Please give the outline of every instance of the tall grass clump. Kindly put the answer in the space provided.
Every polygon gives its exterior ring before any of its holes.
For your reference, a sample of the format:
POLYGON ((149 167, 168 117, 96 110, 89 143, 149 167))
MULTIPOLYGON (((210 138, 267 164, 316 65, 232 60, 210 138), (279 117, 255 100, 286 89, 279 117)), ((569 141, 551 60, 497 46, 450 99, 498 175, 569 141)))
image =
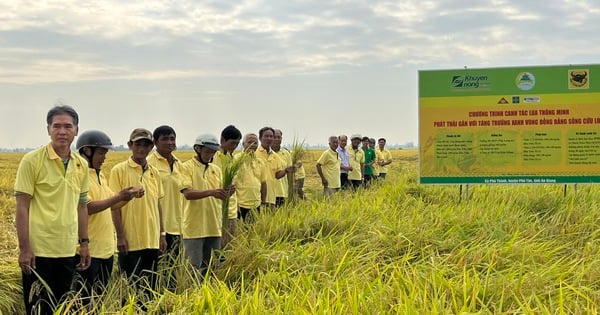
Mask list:
POLYGON ((227 196, 222 202, 222 229, 223 233, 227 233, 229 226, 229 206, 231 198, 231 194, 235 191, 232 188, 236 176, 242 166, 245 162, 250 156, 248 152, 242 152, 234 157, 227 154, 223 154, 219 155, 221 160, 222 182, 222 188, 228 190, 227 196))
MULTIPOLYGON (((291 162, 294 167, 294 169, 299 168, 302 164, 302 159, 304 158, 306 150, 306 145, 304 140, 300 141, 296 138, 294 138, 292 144, 290 152, 291 162)), ((296 189, 295 184, 295 171, 287 175, 288 185, 288 202, 294 204, 298 201, 297 198, 298 198, 296 189)))

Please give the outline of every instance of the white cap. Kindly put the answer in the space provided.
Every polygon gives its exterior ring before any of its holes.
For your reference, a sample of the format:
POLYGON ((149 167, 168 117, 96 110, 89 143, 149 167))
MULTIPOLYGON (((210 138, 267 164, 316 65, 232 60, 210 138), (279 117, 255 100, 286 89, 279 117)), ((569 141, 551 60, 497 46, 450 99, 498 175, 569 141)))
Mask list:
POLYGON ((196 139, 194 144, 196 145, 205 146, 209 148, 210 149, 217 151, 221 148, 219 142, 215 136, 210 134, 200 134, 196 139))

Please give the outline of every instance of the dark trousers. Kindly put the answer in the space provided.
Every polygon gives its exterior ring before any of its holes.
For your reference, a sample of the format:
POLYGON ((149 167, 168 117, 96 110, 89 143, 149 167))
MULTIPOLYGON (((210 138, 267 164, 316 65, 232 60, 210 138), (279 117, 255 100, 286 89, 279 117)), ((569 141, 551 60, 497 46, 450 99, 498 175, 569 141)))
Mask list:
POLYGON ((372 182, 374 179, 374 175, 370 174, 365 174, 364 177, 364 181, 365 187, 369 187, 372 182))
MULTIPOLYGON (((142 279, 140 278, 146 278, 149 282, 150 288, 154 288, 156 283, 156 274, 158 259, 158 249, 142 249, 144 250, 130 251, 127 254, 119 253, 118 258, 119 267, 126 274, 128 278, 137 281, 142 279)), ((137 284, 141 286, 141 283, 137 284)))
POLYGON ((359 189, 362 183, 362 181, 360 180, 351 180, 351 183, 352 187, 354 190, 359 189))
POLYGON ((276 201, 275 204, 276 208, 278 208, 284 205, 285 203, 285 198, 283 197, 276 197, 276 201))
POLYGON ((295 183, 297 195, 299 198, 300 199, 306 199, 303 189, 305 178, 295 179, 295 183))
POLYGON ((161 264, 162 274, 166 283, 166 287, 174 291, 177 287, 177 274, 176 270, 181 265, 182 259, 179 255, 182 255, 182 248, 183 244, 181 235, 167 233, 166 236, 167 247, 166 254, 162 256, 161 260, 161 264))
POLYGON ((22 273, 23 291, 26 310, 27 314, 32 314, 33 309, 35 314, 53 314, 54 307, 56 307, 65 294, 70 291, 75 271, 76 261, 74 257, 53 258, 43 257, 36 257, 36 269, 29 274, 22 273), (49 286, 46 289, 39 279, 41 279, 49 286), (34 293, 30 300, 29 298, 33 288, 34 293), (37 286, 41 286, 41 290, 37 289, 37 286))
POLYGON ((241 207, 239 207, 238 218, 239 219, 243 220, 245 222, 251 222, 254 220, 253 215, 254 213, 258 213, 260 212, 260 208, 252 209, 241 207))
MULTIPOLYGON (((76 271, 78 279, 75 282, 76 290, 80 290, 83 286, 85 289, 82 293, 83 296, 88 297, 92 295, 92 293, 100 294, 106 287, 111 276, 113 268, 114 259, 111 255, 111 257, 104 259, 92 257, 90 266, 88 269, 81 271, 76 271)), ((80 257, 78 254, 75 258, 76 262, 80 261, 80 257)))
POLYGON ((182 240, 181 235, 171 234, 167 233, 166 235, 167 249, 167 254, 171 255, 174 259, 175 258, 179 257, 181 250, 182 244, 182 240))
POLYGON ((341 188, 344 189, 349 189, 351 186, 351 184, 349 180, 348 179, 348 173, 340 173, 340 178, 341 188))

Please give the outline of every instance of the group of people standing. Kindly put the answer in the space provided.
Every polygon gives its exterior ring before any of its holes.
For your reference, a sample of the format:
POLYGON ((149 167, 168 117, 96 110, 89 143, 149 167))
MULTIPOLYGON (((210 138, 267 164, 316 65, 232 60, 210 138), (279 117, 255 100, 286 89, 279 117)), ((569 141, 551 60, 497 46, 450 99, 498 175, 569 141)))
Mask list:
MULTIPOLYGON (((89 296, 107 284, 113 271, 113 258, 116 251, 119 269, 138 284, 144 278, 151 288, 155 286, 159 256, 167 257, 169 264, 183 255, 198 271, 201 278, 206 275, 213 251, 224 247, 235 233, 237 219, 248 220, 262 208, 273 209, 285 203, 292 182, 299 198, 303 198, 304 167, 301 162, 293 163, 291 152, 281 146, 283 132, 270 127, 261 128, 257 134, 251 133, 243 135, 233 124, 224 128, 219 138, 211 134, 200 134, 194 141, 194 157, 184 162, 176 156, 176 131, 165 124, 154 129, 136 128, 131 132, 127 144, 131 154, 128 159, 117 164, 111 169, 108 182, 102 166, 112 145, 110 137, 102 131, 90 130, 80 133, 76 145, 77 152, 72 152, 71 145, 78 132, 79 116, 71 106, 62 105, 51 108, 47 114, 47 126, 50 143, 25 155, 20 162, 15 182, 16 210, 16 225, 19 244, 19 264, 22 271, 24 299, 27 313, 51 314, 56 302, 71 290, 75 276, 81 279, 83 291, 89 296), (222 169, 229 167, 233 161, 239 161, 235 179, 225 188, 222 169), (32 289, 42 279, 51 291, 32 289), (230 203, 225 212, 222 203, 226 200, 230 203), (244 150, 235 152, 241 141, 244 150)), ((369 138, 351 135, 351 146, 346 147, 347 136, 331 137, 328 150, 318 159, 317 168, 327 195, 341 187, 356 187, 367 184, 377 175, 384 178, 392 156, 384 147, 386 139, 379 139, 379 151, 371 147, 369 138), (357 148, 361 140, 364 147, 357 148)))
POLYGON ((385 180, 388 170, 388 165, 392 163, 392 155, 390 151, 385 148, 386 142, 386 138, 379 138, 377 148, 375 145, 375 139, 357 134, 350 135, 350 145, 348 145, 348 138, 346 135, 334 136, 329 137, 329 148, 323 152, 317 162, 317 171, 321 179, 325 195, 329 196, 341 189, 357 189, 361 187, 369 187, 373 180, 380 178, 385 180))

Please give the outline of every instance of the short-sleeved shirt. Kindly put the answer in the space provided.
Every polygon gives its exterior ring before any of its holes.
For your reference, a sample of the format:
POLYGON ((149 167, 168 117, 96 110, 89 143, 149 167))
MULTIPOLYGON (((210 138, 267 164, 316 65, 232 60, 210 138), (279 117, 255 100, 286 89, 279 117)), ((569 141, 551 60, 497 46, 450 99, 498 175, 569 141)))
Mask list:
POLYGON ((295 172, 294 174, 295 180, 303 179, 306 177, 306 173, 305 170, 304 165, 300 165, 300 167, 297 167, 295 172))
POLYGON ((326 149, 322 154, 316 163, 321 165, 321 169, 324 176, 328 183, 328 188, 340 188, 341 184, 340 174, 340 170, 341 160, 338 153, 330 149, 326 149))
MULTIPOLYGON (((212 237, 222 237, 222 201, 216 197, 209 196, 201 199, 191 200, 189 199, 184 210, 183 223, 183 238, 188 239, 212 237)), ((221 169, 213 163, 204 164, 200 162, 194 157, 184 163, 184 189, 188 188, 201 191, 217 189, 221 188, 222 183, 221 179, 222 173, 221 169)))
POLYGON ((80 203, 88 203, 87 194, 89 190, 89 178, 87 162, 77 154, 71 152, 66 169, 61 159, 54 150, 51 143, 24 155, 18 167, 14 188, 15 194, 24 193, 31 196, 29 208, 29 239, 32 250, 35 256, 55 258, 74 256, 78 242, 78 208, 80 203))
POLYGON ((240 168, 235 180, 239 206, 248 209, 253 209, 259 206, 261 202, 261 184, 267 182, 267 171, 264 160, 256 158, 253 154, 248 158, 246 159, 240 168))
POLYGON ((372 164, 369 164, 373 162, 374 162, 376 158, 376 154, 373 148, 364 148, 361 150, 363 150, 365 158, 365 167, 364 174, 367 175, 374 175, 374 168, 372 164))
MULTIPOLYGON (((346 166, 344 167, 350 166, 349 157, 349 151, 345 148, 341 146, 337 146, 339 147, 336 150, 336 151, 339 155, 341 160, 341 166, 346 166)), ((347 173, 350 171, 345 170, 341 170, 341 173, 347 173)))
MULTIPOLYGON (((91 257, 96 258, 104 259, 112 257, 116 250, 116 244, 115 231, 110 208, 88 215, 88 231, 90 242, 88 246, 91 257)), ((89 196, 91 201, 104 200, 113 197, 114 193, 109 187, 103 172, 97 173, 95 169, 89 168, 90 187, 89 196)))
POLYGON ((130 157, 128 160, 116 164, 111 171, 110 180, 109 178, 110 188, 114 191, 118 191, 131 186, 136 187, 143 186, 144 190, 144 195, 140 198, 134 198, 121 208, 121 219, 128 243, 130 251, 149 249, 158 249, 160 240, 160 227, 159 204, 160 200, 165 196, 159 171, 153 166, 148 163, 145 170, 130 157))
POLYGON ((382 154, 381 156, 380 152, 375 149, 373 149, 375 152, 375 157, 376 155, 375 162, 373 165, 373 172, 375 176, 379 176, 380 170, 380 168, 379 161, 383 159, 382 154))
POLYGON ((166 233, 174 235, 181 235, 183 210, 186 201, 181 192, 183 183, 182 166, 183 162, 173 155, 174 160, 172 170, 168 160, 156 151, 153 151, 147 158, 148 163, 157 169, 160 175, 164 192, 164 197, 161 201, 161 205, 163 212, 164 228, 166 233))
MULTIPOLYGON (((280 188, 279 186, 276 193, 276 197, 282 197, 287 198, 288 196, 288 178, 286 174, 285 176, 284 176, 278 180, 280 184, 280 188)), ((291 154, 289 150, 285 148, 281 148, 278 152, 276 152, 282 160, 283 168, 285 168, 292 165, 291 154)))
POLYGON ((364 164, 365 160, 364 153, 360 148, 354 149, 350 146, 347 149, 349 153, 349 159, 350 165, 353 169, 348 174, 348 180, 362 180, 361 164, 364 164))
POLYGON ((279 155, 271 150, 267 151, 261 146, 259 146, 255 153, 256 157, 264 161, 267 169, 267 193, 266 202, 271 204, 275 204, 276 196, 276 190, 279 183, 275 176, 277 172, 285 168, 279 155))
MULTIPOLYGON (((223 171, 223 163, 231 163, 233 159, 233 154, 229 153, 225 154, 221 151, 217 151, 213 158, 213 163, 217 166, 223 171)), ((237 219, 238 205, 237 195, 235 191, 230 197, 229 202, 229 206, 228 219, 237 219)), ((235 177, 233 183, 236 184, 235 177)))
MULTIPOLYGON (((384 148, 383 152, 378 146, 376 149, 376 152, 380 158, 382 160, 386 162, 391 162, 392 160, 392 155, 390 151, 388 149, 384 148)), ((379 172, 382 173, 387 173, 388 171, 388 165, 384 165, 386 166, 380 166, 379 168, 379 172)))

